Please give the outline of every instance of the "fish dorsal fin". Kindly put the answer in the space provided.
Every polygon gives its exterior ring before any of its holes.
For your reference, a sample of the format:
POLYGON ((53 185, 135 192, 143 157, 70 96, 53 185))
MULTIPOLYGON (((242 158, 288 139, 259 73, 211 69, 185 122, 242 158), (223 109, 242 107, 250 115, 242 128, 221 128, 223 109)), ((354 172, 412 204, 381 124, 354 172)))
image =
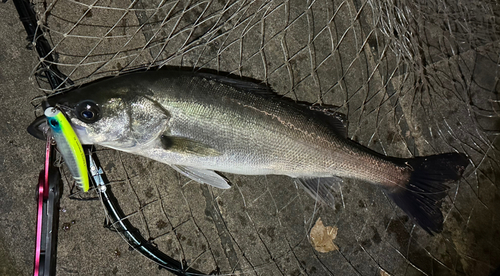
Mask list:
POLYGON ((230 77, 217 75, 213 74, 203 73, 198 73, 196 74, 206 79, 210 80, 242 90, 249 92, 266 97, 280 98, 281 96, 273 91, 270 87, 263 83, 257 83, 252 81, 230 77))
POLYGON ((308 194, 315 199, 320 202, 335 209, 335 201, 334 197, 331 192, 331 190, 337 188, 334 186, 340 184, 344 181, 341 178, 332 176, 333 177, 317 178, 299 178, 295 179, 296 183, 303 187, 308 194))
POLYGON ((297 103, 301 106, 308 109, 311 113, 311 114, 328 123, 333 129, 337 134, 347 139, 347 116, 344 114, 337 111, 339 107, 331 106, 327 106, 313 105, 306 103, 297 103))
POLYGON ((170 166, 183 175, 199 183, 206 184, 222 189, 227 189, 231 187, 226 180, 220 175, 213 171, 204 169, 175 165, 170 166))
POLYGON ((162 134, 160 138, 162 146, 165 150, 178 152, 182 152, 196 155, 201 156, 217 156, 221 154, 215 149, 211 148, 211 147, 200 142, 195 141, 191 139, 183 137, 178 137, 163 135, 162 134))
POLYGON ((233 87, 237 89, 252 93, 259 96, 269 99, 288 103, 293 106, 295 105, 299 109, 306 110, 305 112, 309 115, 317 117, 321 120, 327 122, 337 134, 347 139, 347 136, 346 115, 336 111, 339 107, 329 106, 324 106, 302 102, 297 102, 290 98, 285 97, 278 94, 265 84, 252 82, 247 80, 205 73, 197 73, 200 77, 233 87))

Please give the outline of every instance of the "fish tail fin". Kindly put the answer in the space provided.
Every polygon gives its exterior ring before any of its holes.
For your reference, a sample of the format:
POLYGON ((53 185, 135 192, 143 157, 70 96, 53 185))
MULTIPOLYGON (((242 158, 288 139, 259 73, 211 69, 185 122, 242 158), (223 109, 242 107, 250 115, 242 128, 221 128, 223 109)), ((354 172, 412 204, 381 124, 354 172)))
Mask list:
POLYGON ((440 209, 442 200, 447 194, 448 187, 446 184, 460 179, 469 162, 467 157, 461 153, 448 153, 437 155, 407 159, 398 159, 398 162, 402 162, 412 168, 412 172, 407 183, 403 186, 399 186, 387 188, 386 192, 391 199, 415 222, 431 235, 441 232, 443 228, 443 216, 440 209))

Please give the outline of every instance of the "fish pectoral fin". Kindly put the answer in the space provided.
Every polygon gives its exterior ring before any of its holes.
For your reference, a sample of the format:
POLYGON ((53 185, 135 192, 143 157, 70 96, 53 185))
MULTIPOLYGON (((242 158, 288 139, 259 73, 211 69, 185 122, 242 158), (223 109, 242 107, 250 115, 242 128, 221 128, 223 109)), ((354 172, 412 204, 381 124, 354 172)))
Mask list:
POLYGON ((336 190, 338 184, 340 184, 344 181, 339 177, 331 176, 333 177, 317 178, 296 178, 295 180, 299 185, 303 187, 306 192, 315 199, 320 202, 329 206, 335 210, 335 201, 334 197, 331 192, 332 189, 336 190))
POLYGON ((163 135, 160 138, 162 146, 165 150, 192 154, 200 156, 216 156, 220 155, 220 152, 203 143, 192 140, 188 138, 163 135))
POLYGON ((208 184, 217 188, 223 189, 227 189, 231 187, 226 179, 217 173, 213 171, 204 169, 175 165, 171 165, 171 167, 183 175, 199 183, 208 184))

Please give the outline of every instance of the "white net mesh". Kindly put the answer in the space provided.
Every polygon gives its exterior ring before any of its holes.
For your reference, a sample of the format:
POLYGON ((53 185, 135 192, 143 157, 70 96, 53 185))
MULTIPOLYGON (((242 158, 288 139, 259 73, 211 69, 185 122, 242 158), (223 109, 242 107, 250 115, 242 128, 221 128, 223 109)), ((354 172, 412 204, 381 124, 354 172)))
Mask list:
MULTIPOLYGON (((417 227, 376 187, 356 181, 346 181, 336 195, 338 200, 336 210, 321 208, 288 178, 275 176, 252 177, 228 175, 235 187, 224 191, 191 182, 163 164, 102 148, 99 155, 120 203, 134 224, 163 251, 206 273, 219 268, 222 273, 240 272, 252 275, 384 275, 385 271, 392 275, 486 275, 500 264, 500 219, 499 165, 500 77, 500 8, 496 1, 390 1, 368 0, 336 1, 98 1, 33 1, 41 27, 52 44, 55 63, 61 72, 78 85, 100 78, 143 67, 164 66, 210 69, 260 80, 271 85, 278 93, 297 100, 340 106, 339 111, 347 114, 349 137, 381 153, 399 157, 418 156, 457 151, 466 153, 472 159, 464 179, 452 187, 443 205, 445 220, 443 234, 432 237, 417 227), (319 216, 326 225, 338 226, 337 251, 319 254, 310 244, 307 234, 319 216)), ((123 252, 124 245, 110 234, 104 237, 89 236, 88 229, 76 229, 61 234, 58 268, 62 276, 71 271, 126 275, 165 274, 137 254, 123 252), (110 265, 94 267, 96 253, 101 262, 110 265)), ((83 208, 70 214, 82 221, 100 221, 102 213, 96 211, 97 204, 63 201, 67 210, 83 208)), ((36 73, 43 69, 37 65, 33 70, 34 79, 44 93, 53 93, 36 73)), ((63 215, 62 221, 71 219, 70 215, 63 215)))

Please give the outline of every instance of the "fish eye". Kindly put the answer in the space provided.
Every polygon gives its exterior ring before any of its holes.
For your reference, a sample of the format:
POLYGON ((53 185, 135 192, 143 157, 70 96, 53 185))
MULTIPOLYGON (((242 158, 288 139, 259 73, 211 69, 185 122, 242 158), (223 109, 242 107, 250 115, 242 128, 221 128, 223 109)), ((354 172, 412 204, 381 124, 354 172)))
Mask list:
POLYGON ((90 120, 94 117, 94 113, 93 112, 88 110, 83 110, 85 111, 82 111, 80 115, 84 118, 88 120, 90 120))
POLYGON ((76 109, 76 114, 78 118, 78 119, 86 123, 93 123, 97 122, 100 118, 100 109, 96 103, 92 101, 84 101, 77 104, 76 109))

